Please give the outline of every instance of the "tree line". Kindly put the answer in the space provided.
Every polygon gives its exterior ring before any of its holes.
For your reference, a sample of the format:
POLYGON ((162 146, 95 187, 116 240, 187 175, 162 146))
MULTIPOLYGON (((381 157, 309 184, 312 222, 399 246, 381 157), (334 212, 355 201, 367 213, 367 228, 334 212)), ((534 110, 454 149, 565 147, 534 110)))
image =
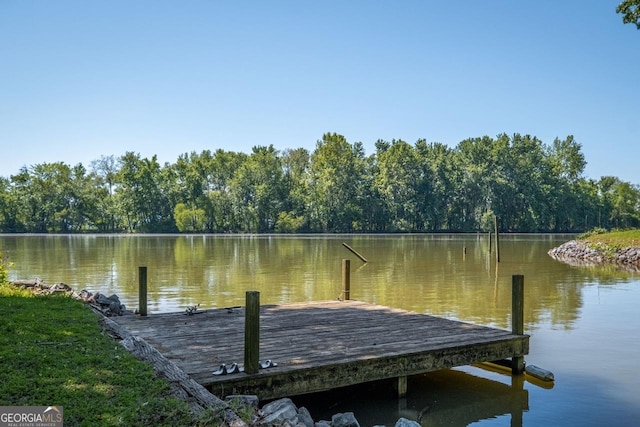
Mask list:
POLYGON ((119 157, 104 156, 92 162, 88 169, 82 164, 71 166, 63 162, 45 163, 23 168, 15 175, 0 178, 0 233, 80 233, 85 232, 126 233, 298 233, 469 232, 491 230, 494 215, 499 218, 501 230, 507 232, 575 232, 595 228, 624 228, 640 226, 640 187, 610 175, 596 180, 583 177, 586 162, 579 143, 571 136, 546 144, 534 136, 517 134, 465 139, 455 147, 420 139, 414 145, 401 140, 377 140, 374 154, 366 155, 361 142, 349 143, 344 136, 334 133, 325 133, 312 152, 304 148, 277 150, 272 146, 255 146, 249 154, 222 150, 184 153, 173 163, 158 164, 157 155, 146 159, 131 151, 119 157))

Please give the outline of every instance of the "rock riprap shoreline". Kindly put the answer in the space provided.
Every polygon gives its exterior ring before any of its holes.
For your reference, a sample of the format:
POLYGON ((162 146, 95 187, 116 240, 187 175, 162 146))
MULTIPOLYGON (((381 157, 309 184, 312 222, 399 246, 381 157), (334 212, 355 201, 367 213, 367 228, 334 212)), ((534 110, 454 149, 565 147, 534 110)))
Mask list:
POLYGON ((81 300, 90 305, 106 316, 122 315, 132 312, 127 312, 125 305, 121 303, 119 297, 116 295, 107 296, 99 292, 93 293, 84 289, 78 293, 65 283, 60 283, 48 284, 39 279, 28 279, 26 280, 17 280, 10 282, 11 285, 23 289, 27 289, 32 291, 36 295, 66 294, 73 298, 81 300))
POLYGON ((571 265, 590 265, 615 264, 627 269, 636 271, 640 271, 640 247, 634 247, 616 248, 601 244, 593 244, 588 241, 572 240, 550 250, 548 254, 553 258, 571 265))

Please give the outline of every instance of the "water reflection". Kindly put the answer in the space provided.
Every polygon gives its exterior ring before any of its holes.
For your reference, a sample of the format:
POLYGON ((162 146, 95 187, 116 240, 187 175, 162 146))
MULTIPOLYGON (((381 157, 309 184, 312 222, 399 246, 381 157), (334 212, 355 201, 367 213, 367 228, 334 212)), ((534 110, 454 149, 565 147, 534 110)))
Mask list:
POLYGON ((419 421, 422 426, 466 426, 477 421, 504 416, 509 417, 511 426, 523 426, 523 413, 529 409, 529 393, 523 386, 524 377, 507 378, 505 382, 488 379, 455 369, 431 372, 409 378, 407 398, 398 400, 393 398, 393 385, 391 381, 384 381, 346 388, 336 391, 297 397, 294 401, 299 406, 305 406, 316 419, 330 420, 333 413, 353 411, 353 408, 367 408, 354 413, 361 425, 394 425, 398 418, 402 417, 419 421))
POLYGON ((352 298, 414 311, 509 328, 511 276, 516 273, 525 275, 525 321, 529 329, 546 319, 563 328, 570 329, 578 317, 582 304, 581 287, 597 282, 601 285, 623 281, 630 273, 609 269, 576 268, 550 259, 546 251, 565 240, 567 236, 536 235, 504 236, 501 240, 501 263, 496 263, 485 235, 295 236, 291 237, 257 236, 165 235, 125 236, 1 236, 0 247, 15 265, 11 278, 39 277, 50 283, 63 281, 75 288, 118 294, 129 307, 137 306, 138 266, 148 266, 150 311, 176 311, 199 303, 203 308, 222 307, 243 304, 245 290, 259 290, 264 304, 337 299, 341 292, 341 259, 352 258, 352 298), (367 257, 369 263, 363 263, 341 245, 345 242, 367 257))

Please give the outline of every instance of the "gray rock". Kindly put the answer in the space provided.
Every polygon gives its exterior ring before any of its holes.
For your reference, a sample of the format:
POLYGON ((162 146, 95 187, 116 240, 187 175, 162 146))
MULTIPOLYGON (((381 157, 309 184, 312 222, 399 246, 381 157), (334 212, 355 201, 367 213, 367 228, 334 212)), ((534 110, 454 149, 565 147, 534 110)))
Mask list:
POLYGON ((105 296, 106 295, 99 293, 94 294, 95 302, 101 305, 108 306, 109 306, 114 303, 120 305, 121 303, 118 296, 116 295, 115 294, 109 297, 105 296))
POLYGON ((331 422, 324 420, 322 420, 315 423, 315 427, 332 427, 331 422))
POLYGON ((105 295, 100 293, 96 293, 94 296, 95 302, 101 305, 110 305, 112 301, 106 296, 105 295))
POLYGON ((332 427, 360 427, 360 426, 353 413, 354 412, 347 412, 345 413, 340 413, 333 415, 332 420, 332 427))
POLYGON ((118 315, 122 314, 121 305, 118 303, 114 301, 109 304, 109 311, 114 314, 118 315))
POLYGON ((64 283, 59 283, 52 285, 49 289, 50 294, 51 293, 62 292, 69 292, 73 290, 70 287, 64 283))
POLYGON ((401 418, 396 422, 395 427, 419 427, 421 426, 418 422, 406 419, 407 418, 401 418))
POLYGON ((95 300, 95 296, 90 292, 85 289, 84 289, 80 292, 79 297, 81 299, 85 302, 94 302, 95 300))
POLYGON ((286 423, 295 426, 298 421, 297 414, 298 416, 298 410, 294 403, 288 398, 283 398, 270 403, 266 405, 262 408, 262 417, 261 422, 263 425, 282 426, 286 423))
POLYGON ((308 410, 304 407, 300 407, 298 410, 298 423, 302 424, 306 427, 314 427, 314 421, 311 416, 308 410))
POLYGON ((262 410, 265 414, 274 412, 284 407, 293 407, 297 413, 297 408, 291 399, 287 398, 282 398, 271 402, 263 406, 262 410))

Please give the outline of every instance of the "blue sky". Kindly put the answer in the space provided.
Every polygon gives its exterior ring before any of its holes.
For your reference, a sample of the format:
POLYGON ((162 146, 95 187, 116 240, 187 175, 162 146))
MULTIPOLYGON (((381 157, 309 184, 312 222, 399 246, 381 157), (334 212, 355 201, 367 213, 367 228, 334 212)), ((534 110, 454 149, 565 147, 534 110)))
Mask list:
POLYGON ((22 167, 45 162, 89 163, 103 155, 119 156, 130 150, 148 158, 157 153, 160 163, 173 162, 184 152, 221 149, 249 153, 252 146, 273 144, 276 149, 304 147, 312 151, 324 132, 338 132, 352 142, 363 142, 367 155, 373 153, 376 139, 402 139, 413 144, 419 138, 455 146, 464 138, 517 133, 534 135, 548 144, 571 133, 581 145, 588 164, 584 175, 594 179, 609 174, 640 185, 640 32, 614 12, 619 0, 355 1, 132 1, 0 0, 0 176, 10 176, 22 167))

